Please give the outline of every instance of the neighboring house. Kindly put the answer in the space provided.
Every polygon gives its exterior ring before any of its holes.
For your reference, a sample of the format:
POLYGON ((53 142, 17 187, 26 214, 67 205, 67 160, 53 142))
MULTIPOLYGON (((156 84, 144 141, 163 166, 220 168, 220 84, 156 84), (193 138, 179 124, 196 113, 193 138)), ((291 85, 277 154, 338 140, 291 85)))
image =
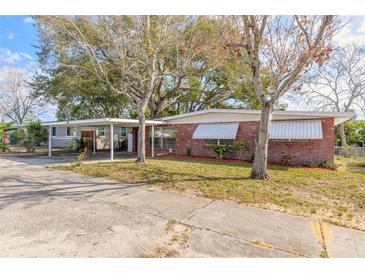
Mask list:
MULTIPOLYGON (((146 147, 147 155, 151 156, 169 153, 180 155, 190 154, 194 156, 215 157, 211 146, 215 144, 232 144, 242 138, 247 144, 247 148, 240 154, 229 152, 225 154, 225 158, 235 158, 250 160, 254 157, 255 145, 258 138, 259 128, 260 112, 252 110, 212 109, 167 117, 159 119, 146 121, 146 147)), ((334 154, 334 127, 354 117, 354 113, 318 112, 292 111, 274 111, 269 133, 270 137, 268 153, 268 162, 273 163, 285 163, 289 161, 293 164, 314 164, 322 162, 333 162, 334 154)), ((95 119, 52 122, 46 122, 42 124, 50 129, 50 147, 70 147, 74 138, 83 139, 90 150, 111 149, 111 159, 113 159, 113 151, 117 150, 135 153, 137 141, 138 121, 131 119, 122 119, 106 118, 104 119, 95 119), (110 143, 111 136, 114 142, 110 143)))

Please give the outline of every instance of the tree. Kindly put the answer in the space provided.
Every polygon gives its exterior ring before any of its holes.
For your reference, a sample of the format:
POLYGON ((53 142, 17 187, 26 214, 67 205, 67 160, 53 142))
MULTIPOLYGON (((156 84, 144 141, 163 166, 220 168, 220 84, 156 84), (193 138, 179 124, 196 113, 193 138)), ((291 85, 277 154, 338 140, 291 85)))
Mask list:
POLYGON ((279 98, 289 90, 298 88, 301 82, 301 77, 308 67, 314 63, 323 64, 328 57, 331 51, 331 39, 336 29, 338 18, 333 16, 291 16, 287 17, 277 16, 273 17, 267 16, 241 16, 232 18, 236 21, 236 31, 238 39, 232 47, 240 47, 243 52, 242 56, 242 60, 249 65, 250 69, 248 76, 252 81, 261 110, 261 115, 258 141, 256 145, 254 161, 251 173, 251 178, 268 179, 267 169, 268 131, 274 106, 278 102, 279 98), (264 85, 265 77, 270 77, 269 85, 264 85))
POLYGON ((0 122, 0 151, 5 152, 7 150, 9 150, 8 145, 6 141, 7 135, 8 135, 7 130, 11 125, 12 124, 8 123, 0 122))
POLYGON ((42 126, 40 121, 38 120, 36 121, 31 121, 31 122, 27 124, 26 130, 20 129, 14 132, 14 138, 18 141, 26 148, 27 152, 33 152, 35 149, 35 147, 40 145, 40 143, 46 141, 48 138, 48 133, 47 129, 42 126))
MULTIPOLYGON (((56 115, 59 120, 64 120, 99 118, 111 117, 116 118, 122 118, 126 116, 132 107, 128 99, 122 94, 117 94, 112 91, 106 86, 98 81, 93 74, 85 72, 80 73, 76 73, 68 67, 59 67, 51 66, 48 68, 43 66, 43 71, 47 71, 47 75, 52 75, 52 77, 48 77, 44 74, 36 74, 32 80, 32 86, 36 92, 49 101, 57 104, 58 107, 56 115)), ((81 60, 73 59, 73 65, 78 65, 81 60)), ((81 58, 87 62, 86 56, 81 58)))
POLYGON ((32 121, 27 125, 26 132, 27 135, 31 136, 31 138, 36 146, 39 146, 41 142, 45 142, 48 138, 48 132, 46 128, 41 125, 41 121, 37 120, 38 121, 32 121))
MULTIPOLYGON (((364 146, 365 140, 365 121, 349 121, 345 123, 344 122, 344 127, 347 143, 347 144, 351 145, 364 146)), ((337 132, 339 134, 336 134, 336 139, 341 142, 341 133, 337 132)))
POLYGON ((145 119, 146 109, 151 97, 155 91, 160 79, 169 75, 174 75, 185 68, 185 61, 195 54, 195 43, 189 45, 182 43, 181 31, 187 24, 187 17, 181 16, 78 16, 74 17, 68 16, 39 16, 37 20, 42 46, 43 57, 51 58, 61 67, 73 68, 75 72, 86 71, 93 74, 97 79, 101 83, 117 94, 122 94, 130 100, 137 110, 137 117, 139 121, 138 140, 138 151, 137 162, 145 163, 145 119), (90 65, 83 64, 75 65, 69 61, 82 55, 90 59, 90 65), (171 71, 159 70, 159 67, 170 60, 174 60, 176 64, 171 71))
POLYGON ((41 105, 41 101, 39 97, 35 96, 28 84, 29 80, 25 70, 19 68, 11 67, 4 67, 0 69, 0 113, 6 118, 12 122, 17 124, 21 124, 28 120, 32 118, 36 110, 36 107, 41 105))
MULTIPOLYGON (((354 44, 343 48, 338 48, 333 51, 329 60, 325 65, 319 67, 313 71, 311 76, 303 87, 299 92, 299 96, 304 98, 305 103, 312 105, 317 110, 345 112, 351 111, 356 108, 365 111, 365 55, 363 50, 358 46, 354 44)), ((345 124, 341 123, 339 128, 342 146, 346 146, 345 124)))

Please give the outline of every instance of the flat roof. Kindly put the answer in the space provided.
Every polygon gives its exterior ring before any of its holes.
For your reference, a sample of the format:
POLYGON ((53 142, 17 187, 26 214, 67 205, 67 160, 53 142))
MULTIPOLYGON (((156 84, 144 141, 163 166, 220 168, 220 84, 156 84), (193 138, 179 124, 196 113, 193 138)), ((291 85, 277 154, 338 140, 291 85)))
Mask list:
MULTIPOLYGON (((253 110, 233 109, 206 109, 208 110, 194 111, 196 112, 185 113, 177 115, 169 116, 157 119, 155 120, 168 120, 181 118, 208 113, 226 113, 245 114, 260 115, 262 111, 258 110, 253 110)), ((304 116, 302 117, 312 116, 319 117, 317 116, 330 117, 353 117, 356 115, 352 112, 331 112, 309 111, 273 111, 273 115, 283 115, 304 116)))
MULTIPOLYGON (((44 126, 77 126, 97 126, 115 124, 129 126, 138 126, 139 122, 137 119, 129 119, 109 118, 98 118, 94 119, 86 119, 76 120, 58 121, 42 122, 41 124, 44 126)), ((146 125, 159 125, 164 123, 161 121, 150 120, 146 120, 146 125)), ((17 125, 17 127, 25 127, 26 125, 24 124, 22 125, 17 125)))
MULTIPOLYGON (((76 120, 58 121, 42 122, 43 127, 44 126, 97 126, 115 124, 127 126, 138 126, 140 122, 136 119, 114 118, 97 118, 95 119, 86 119, 76 120)), ((181 118, 191 117, 209 113, 223 114, 240 114, 251 117, 259 117, 261 113, 260 110, 227 109, 210 109, 170 116, 152 120, 146 120, 146 125, 159 125, 164 124, 168 121, 173 120, 177 120, 181 118)), ((335 125, 342 123, 354 117, 356 113, 350 112, 329 112, 307 111, 273 111, 273 121, 276 118, 283 118, 292 116, 307 119, 326 117, 331 117, 335 118, 335 125)), ((24 127, 27 125, 23 124, 21 125, 14 125, 13 128, 24 127)))
MULTIPOLYGON (((331 112, 309 111, 273 111, 273 120, 278 119, 282 119, 286 117, 290 118, 292 116, 297 118, 299 117, 305 119, 332 117, 335 118, 335 126, 350 119, 356 116, 354 112, 331 112)), ((252 117, 258 117, 262 114, 260 110, 254 110, 232 109, 208 109, 204 110, 164 117, 156 120, 157 121, 164 121, 177 120, 183 118, 192 117, 212 113, 216 113, 217 115, 222 114, 229 114, 242 115, 252 117)))

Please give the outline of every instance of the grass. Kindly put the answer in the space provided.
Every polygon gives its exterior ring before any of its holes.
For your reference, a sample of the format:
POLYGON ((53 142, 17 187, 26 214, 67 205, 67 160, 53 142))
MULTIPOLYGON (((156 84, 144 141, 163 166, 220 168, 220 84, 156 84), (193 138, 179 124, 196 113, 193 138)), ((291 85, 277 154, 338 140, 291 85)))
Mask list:
POLYGON ((365 230, 365 158, 352 158, 336 157, 336 164, 341 164, 337 171, 319 168, 289 167, 269 166, 269 173, 272 179, 265 181, 249 179, 251 165, 247 163, 227 163, 214 160, 201 160, 166 157, 162 158, 149 159, 147 164, 142 166, 130 161, 124 161, 112 163, 105 163, 87 164, 56 167, 65 170, 69 170, 92 176, 109 178, 124 183, 145 183, 161 189, 170 190, 214 199, 233 200, 243 204, 285 212, 292 214, 314 217, 337 224, 359 229, 365 230))

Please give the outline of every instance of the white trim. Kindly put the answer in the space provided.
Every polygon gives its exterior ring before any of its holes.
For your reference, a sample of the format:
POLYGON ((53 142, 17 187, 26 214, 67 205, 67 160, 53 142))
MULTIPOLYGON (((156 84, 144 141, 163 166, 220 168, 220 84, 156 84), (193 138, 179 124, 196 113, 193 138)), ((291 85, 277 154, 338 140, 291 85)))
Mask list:
POLYGON ((52 130, 53 132, 52 127, 47 128, 49 129, 48 132, 49 133, 48 136, 49 134, 48 139, 48 157, 51 157, 52 155, 52 130))
MULTIPOLYGON (((207 109, 209 110, 204 110, 187 113, 176 115, 164 117, 163 118, 154 120, 155 121, 164 121, 168 120, 181 118, 204 114, 207 113, 228 113, 249 114, 256 115, 261 113, 260 110, 252 110, 232 109, 207 109)), ((293 115, 298 116, 296 115, 305 116, 315 116, 315 117, 319 116, 326 117, 353 117, 356 115, 352 112, 327 112, 305 111, 273 111, 273 115, 285 115, 283 116, 289 115, 293 115)))
MULTIPOLYGON (((133 125, 138 126, 139 122, 138 120, 134 119, 129 119, 107 118, 100 118, 98 119, 89 119, 79 120, 63 121, 43 122, 42 125, 45 126, 62 126, 60 125, 73 126, 82 125, 87 126, 87 125, 91 126, 104 125, 106 126, 111 124, 120 124, 133 125)), ((163 124, 163 122, 161 121, 157 121, 147 120, 145 125, 154 125, 163 124)))
POLYGON ((113 161, 114 159, 114 125, 112 124, 110 124, 110 160, 113 161))
POLYGON ((95 156, 96 152, 96 135, 95 128, 93 128, 93 153, 95 156))
MULTIPOLYGON (((218 115, 213 117, 216 119, 203 118, 204 123, 214 122, 218 122, 216 118, 219 118, 219 114, 234 114, 234 118, 230 119, 228 115, 224 117, 224 121, 229 122, 252 121, 258 121, 260 118, 261 112, 258 110, 227 109, 207 109, 209 110, 196 111, 194 112, 165 117, 160 119, 156 119, 155 121, 160 121, 167 122, 172 120, 176 120, 171 122, 171 124, 180 123, 202 123, 202 121, 199 121, 199 117, 194 117, 196 116, 208 114, 216 114, 218 115), (182 118, 188 118, 191 117, 191 120, 185 120, 182 118), (180 118, 183 121, 178 121, 180 118), (245 117, 239 115, 241 115, 247 116, 245 117)), ((300 120, 301 119, 324 118, 334 118, 334 125, 337 125, 351 119, 351 118, 355 117, 355 113, 351 112, 326 112, 304 111, 274 111, 272 119, 277 120, 290 119, 300 120)))
POLYGON ((75 139, 78 137, 76 136, 52 136, 52 139, 56 139, 54 140, 59 139, 75 139))
POLYGON ((152 140, 151 145, 151 156, 154 157, 154 125, 152 125, 151 130, 151 136, 152 140))

